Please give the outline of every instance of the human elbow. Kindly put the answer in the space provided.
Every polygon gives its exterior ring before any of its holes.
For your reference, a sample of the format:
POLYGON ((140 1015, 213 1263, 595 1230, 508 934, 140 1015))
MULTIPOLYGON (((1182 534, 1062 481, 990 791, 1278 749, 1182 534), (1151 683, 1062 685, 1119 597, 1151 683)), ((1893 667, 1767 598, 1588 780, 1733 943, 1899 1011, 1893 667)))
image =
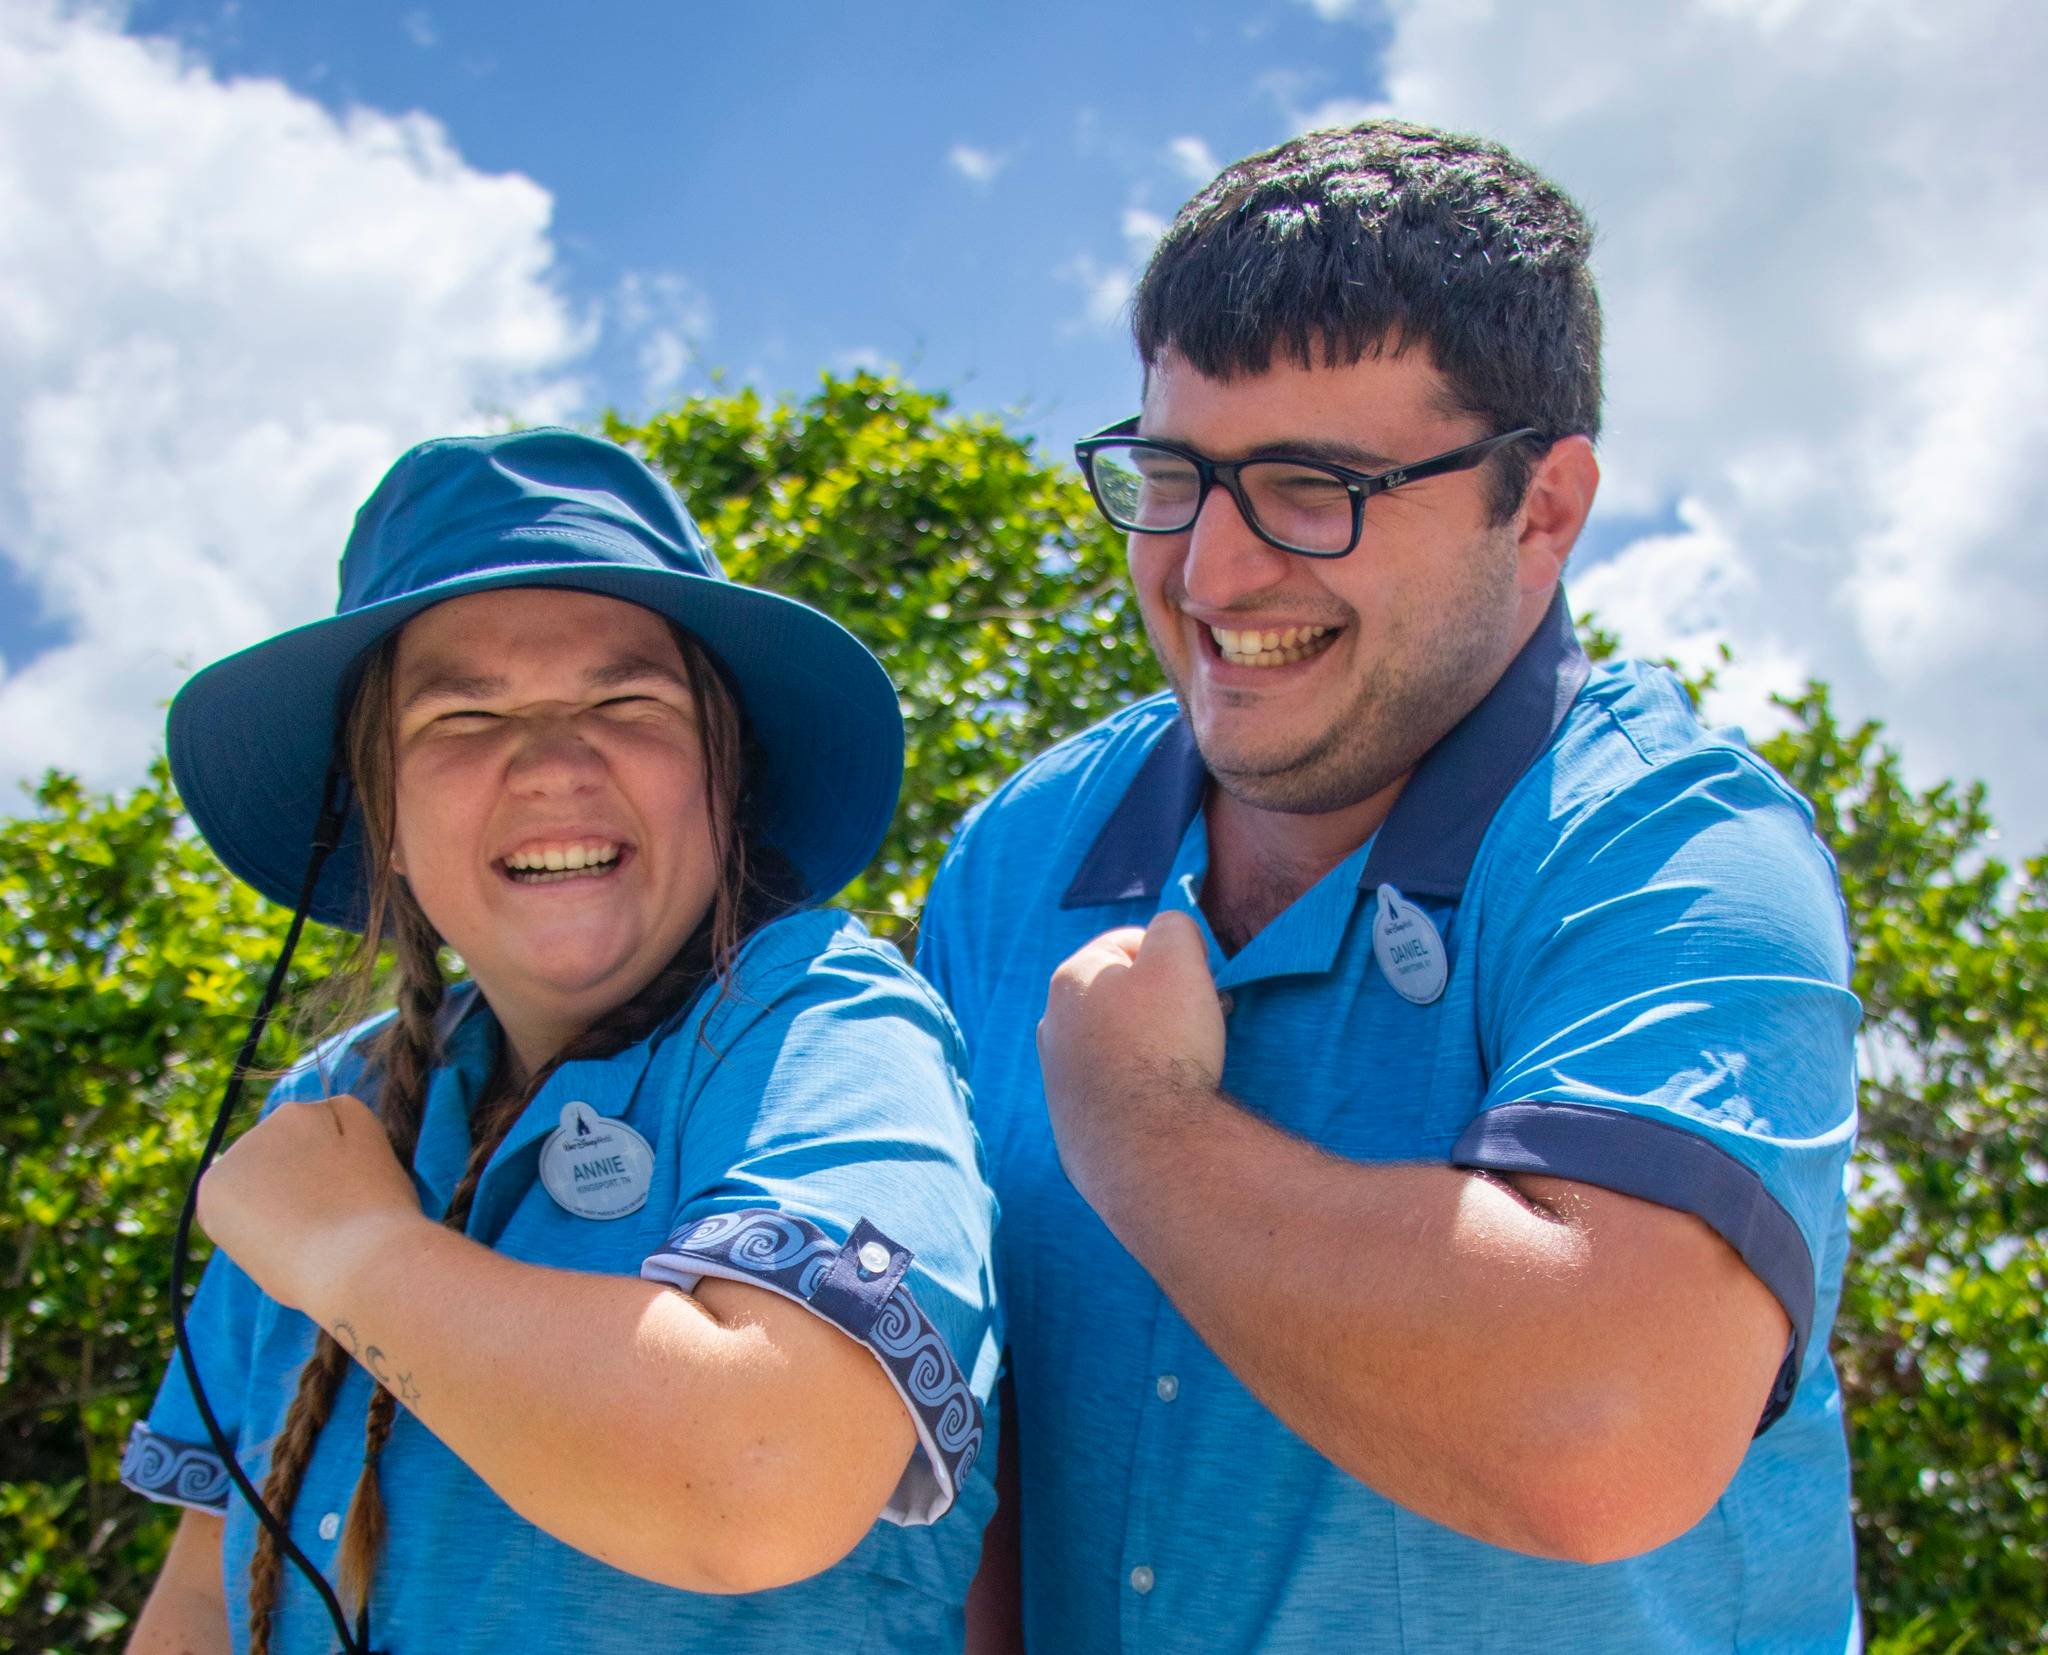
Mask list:
POLYGON ((1561 1436, 1522 1479, 1514 1504, 1523 1539, 1515 1548, 1555 1560, 1591 1564, 1618 1562, 1654 1550, 1686 1533, 1710 1512, 1741 1461, 1708 1441, 1654 1432, 1641 1424, 1610 1419, 1603 1428, 1561 1436))
POLYGON ((676 1543, 663 1560, 658 1577, 665 1584, 707 1594, 740 1595, 789 1586, 831 1568, 852 1551, 878 1519, 887 1490, 868 1498, 766 1450, 734 1453, 711 1476, 701 1463, 686 1473, 670 1524, 676 1543))
POLYGON ((826 1571, 849 1554, 867 1529, 849 1534, 794 1533, 752 1520, 743 1520, 724 1526, 716 1537, 693 1546, 689 1581, 680 1583, 695 1591, 720 1595, 738 1595, 766 1591, 791 1585, 826 1571))
POLYGON ((1685 1533, 1712 1507, 1711 1499, 1696 1509, 1662 1501, 1640 1502, 1614 1498, 1611 1490, 1590 1488, 1568 1481, 1562 1487, 1546 1491, 1525 1503, 1522 1515, 1528 1541, 1521 1549, 1552 1560, 1589 1564, 1614 1563, 1652 1551, 1685 1533))

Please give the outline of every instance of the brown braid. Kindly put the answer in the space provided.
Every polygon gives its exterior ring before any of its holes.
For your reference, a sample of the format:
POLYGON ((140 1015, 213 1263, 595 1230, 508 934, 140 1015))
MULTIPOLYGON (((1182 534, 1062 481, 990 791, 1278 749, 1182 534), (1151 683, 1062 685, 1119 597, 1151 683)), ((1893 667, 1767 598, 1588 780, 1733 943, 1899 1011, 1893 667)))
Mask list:
MULTIPOLYGON (((712 842, 721 847, 720 871, 711 911, 673 959, 635 996, 600 1019, 517 1089, 494 1087, 472 1116, 472 1151, 441 1222, 462 1234, 483 1171, 526 1105, 562 1062, 607 1057, 645 1038, 682 1007, 708 976, 730 988, 730 964, 747 935, 792 904, 797 892, 793 872, 772 851, 750 857, 743 821, 746 734, 736 699, 713 658, 679 627, 674 631, 698 714, 707 774, 712 842)), ((439 960, 440 938, 402 879, 389 870, 396 818, 392 696, 397 640, 394 634, 370 658, 351 711, 345 740, 365 823, 364 846, 370 895, 363 943, 349 969, 351 1022, 366 1002, 383 941, 395 954, 397 1015, 377 1039, 370 1057, 378 1078, 376 1108, 400 1163, 411 1166, 437 1049, 435 1019, 446 995, 439 960)), ((302 1372, 263 1487, 265 1501, 286 1522, 350 1361, 348 1353, 324 1331, 302 1372)), ((364 1465, 353 1494, 336 1557, 343 1602, 358 1612, 367 1599, 388 1526, 376 1468, 396 1420, 396 1399, 381 1385, 374 1387, 366 1421, 364 1465)), ((266 1527, 260 1531, 249 1575, 250 1655, 268 1655, 270 1623, 282 1583, 281 1553, 266 1527)))
MULTIPOLYGON (((366 1420, 364 1464, 350 1503, 337 1554, 337 1581, 344 1601, 351 1610, 359 1610, 366 1600, 388 1527, 378 1471, 379 1460, 396 1418, 396 1397, 380 1384, 373 1389, 366 1420)), ((507 1102, 502 1098, 479 1109, 475 1120, 484 1128, 475 1134, 471 1152, 442 1220, 445 1227, 462 1234, 483 1170, 524 1107, 523 1093, 507 1102)))
MULTIPOLYGON (((439 960, 439 938, 413 899, 393 902, 390 927, 397 964, 397 1016, 379 1057, 381 1073, 378 1113, 401 1164, 412 1165, 436 1048, 435 1019, 446 995, 439 960)), ((366 1421, 364 1466, 349 1506, 337 1558, 338 1586, 349 1610, 359 1611, 365 1601, 388 1524, 375 1469, 395 1420, 395 1397, 381 1385, 373 1388, 366 1421)), ((451 1226, 459 1230, 463 1221, 456 1217, 451 1226)))
MULTIPOLYGON (((332 1337, 321 1332, 312 1356, 300 1371, 297 1389, 284 1424, 274 1442, 269 1471, 262 1491, 265 1502, 283 1522, 287 1522, 312 1451, 352 1359, 332 1337)), ((281 1587, 282 1555, 267 1527, 261 1528, 249 1575, 250 1655, 268 1655, 271 1612, 281 1587)))

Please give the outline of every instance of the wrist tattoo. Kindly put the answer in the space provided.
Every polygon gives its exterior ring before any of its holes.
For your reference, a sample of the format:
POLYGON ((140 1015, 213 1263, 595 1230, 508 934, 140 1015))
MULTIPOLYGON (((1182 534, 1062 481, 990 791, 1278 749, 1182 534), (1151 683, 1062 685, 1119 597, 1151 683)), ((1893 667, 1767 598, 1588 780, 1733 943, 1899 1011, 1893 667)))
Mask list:
POLYGON ((378 1344, 363 1345, 357 1330, 349 1320, 341 1319, 334 1324, 331 1335, 348 1353, 369 1371, 378 1384, 409 1406, 417 1404, 422 1394, 410 1371, 393 1372, 386 1352, 378 1344))

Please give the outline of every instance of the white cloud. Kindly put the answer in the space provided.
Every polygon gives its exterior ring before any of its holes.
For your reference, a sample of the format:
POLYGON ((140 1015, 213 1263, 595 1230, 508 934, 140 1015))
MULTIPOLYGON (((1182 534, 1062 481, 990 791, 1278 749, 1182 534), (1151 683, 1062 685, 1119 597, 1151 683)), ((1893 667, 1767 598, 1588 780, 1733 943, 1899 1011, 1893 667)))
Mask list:
POLYGON ((1008 163, 1008 158, 989 151, 962 143, 951 146, 947 156, 948 164, 963 177, 977 186, 985 186, 991 183, 1008 163))
POLYGON ((1107 331, 1123 324, 1138 276, 1152 249, 1167 227, 1167 221, 1156 213, 1137 205, 1128 205, 1121 214, 1120 227, 1124 243, 1123 257, 1106 260, 1088 252, 1078 253, 1055 270, 1056 277, 1081 289, 1082 303, 1081 314, 1064 325, 1067 332, 1090 328, 1107 331))
POLYGON ((899 372, 898 365, 877 346, 865 345, 843 349, 834 353, 830 360, 832 370, 841 374, 864 372, 878 375, 899 372))
POLYGON ((1288 115, 1290 127, 1296 133, 1349 127, 1377 114, 1385 114, 1385 108, 1362 99, 1339 96, 1323 100, 1306 108, 1289 108, 1288 115))
POLYGON ((713 315, 709 297, 688 277, 675 272, 628 272, 618 283, 616 309, 619 328, 634 344, 642 396, 651 404, 665 400, 678 389, 712 327, 713 315))
POLYGON ((1951 0, 1937 16, 1902 0, 1580 0, 1545 8, 1397 0, 1384 70, 1394 113, 1500 137, 1571 189, 1597 221, 1610 388, 1602 504, 1611 512, 1661 515, 1678 504, 1680 531, 1641 540, 1574 578, 1575 600, 1601 609, 1632 649, 1694 656, 1728 640, 1738 665, 1718 710, 1748 722, 1766 721, 1765 694, 1813 674, 1834 682, 1848 712, 1885 719, 1917 775, 1984 776, 2008 842, 2027 849, 2048 841, 2048 701, 2036 668, 2048 627, 2040 536, 2048 498, 2048 200, 2037 180, 2048 128, 2037 90, 2048 67, 2048 13, 1981 0, 1951 0))
POLYGON ((1124 210, 1121 221, 1122 232, 1128 245, 1136 251, 1148 253, 1168 228, 1168 222, 1159 215, 1143 208, 1132 206, 1124 210))
POLYGON ((1364 9, 1363 0, 1301 0, 1324 21, 1333 22, 1344 20, 1362 13, 1364 9))
POLYGON ((1182 135, 1172 139, 1167 146, 1167 157, 1191 185, 1199 188, 1211 182, 1221 170, 1222 165, 1208 144, 1200 136, 1182 135))
POLYGON ((67 641, 30 661, 0 664, 0 778, 30 777, 55 764, 104 784, 131 780, 160 738, 161 705, 190 668, 332 606, 335 562, 356 506, 403 447, 430 435, 568 414, 581 395, 566 373, 589 341, 553 283, 549 195, 524 177, 483 175, 466 165, 434 121, 356 111, 339 119, 272 80, 221 80, 168 44, 123 37, 104 14, 10 0, 0 13, 0 359, 0 551, 67 641))
POLYGON ((1080 288, 1082 293, 1081 317, 1073 326, 1084 324, 1101 329, 1113 328, 1121 321, 1135 285, 1136 271, 1131 265, 1114 261, 1105 262, 1088 253, 1081 253, 1066 262, 1055 273, 1062 279, 1080 288))
POLYGON ((412 10, 403 14, 400 19, 401 29, 413 45, 422 49, 431 48, 437 44, 439 37, 437 28, 430 14, 423 10, 412 10))

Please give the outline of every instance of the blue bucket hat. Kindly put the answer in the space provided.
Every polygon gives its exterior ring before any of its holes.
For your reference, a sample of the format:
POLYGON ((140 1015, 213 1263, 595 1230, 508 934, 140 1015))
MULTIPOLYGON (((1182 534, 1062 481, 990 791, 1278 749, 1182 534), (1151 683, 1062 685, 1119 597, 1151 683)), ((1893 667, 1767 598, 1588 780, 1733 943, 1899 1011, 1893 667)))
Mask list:
MULTIPOLYGON (((748 828, 793 864, 804 901, 825 901, 865 867, 883 840, 900 791, 904 733, 895 690, 875 656, 836 622, 796 601, 729 581, 674 491, 622 447, 565 429, 538 429, 497 436, 427 441, 401 456, 361 509, 341 560, 337 614, 279 635, 209 666, 184 685, 168 712, 168 753, 178 791, 207 842, 233 872, 287 908, 297 902, 342 722, 368 652, 425 608, 470 593, 518 587, 558 587, 623 599, 666 617, 696 637, 729 674, 755 742, 758 763, 749 780, 748 828)), ((367 913, 361 812, 354 807, 307 910, 327 924, 360 931, 367 913)))

